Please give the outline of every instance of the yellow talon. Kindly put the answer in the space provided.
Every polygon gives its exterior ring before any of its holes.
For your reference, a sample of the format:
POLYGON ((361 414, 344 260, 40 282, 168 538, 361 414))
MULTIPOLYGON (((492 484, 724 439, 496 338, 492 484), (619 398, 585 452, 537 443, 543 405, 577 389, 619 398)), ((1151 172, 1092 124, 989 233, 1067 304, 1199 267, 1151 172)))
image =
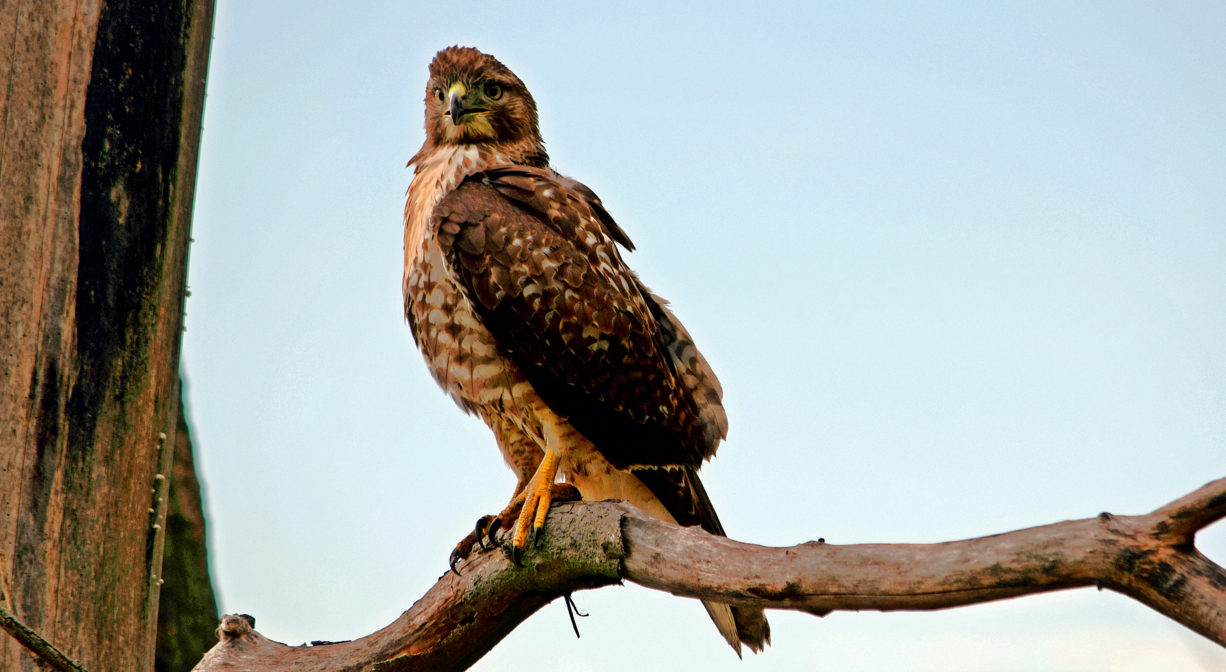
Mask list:
POLYGON ((547 487, 538 501, 537 506, 536 515, 533 522, 532 534, 534 538, 539 531, 543 528, 548 511, 552 501, 552 487, 547 487))
POLYGON ((530 526, 533 537, 543 527, 553 496, 553 490, 561 456, 553 450, 547 450, 525 493, 524 503, 517 521, 512 539, 512 545, 518 551, 522 551, 527 545, 530 526))

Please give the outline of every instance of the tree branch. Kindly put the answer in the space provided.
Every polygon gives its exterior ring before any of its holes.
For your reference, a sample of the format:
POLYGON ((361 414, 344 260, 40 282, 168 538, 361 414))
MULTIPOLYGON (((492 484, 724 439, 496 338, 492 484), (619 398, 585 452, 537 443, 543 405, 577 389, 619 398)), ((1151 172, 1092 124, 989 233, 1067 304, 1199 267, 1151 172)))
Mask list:
MULTIPOLYGON (((24 624, 6 609, 0 605, 0 629, 4 630, 49 668, 58 672, 85 672, 87 671, 35 631, 24 624)), ((0 599, 5 596, 0 593, 0 599)))
POLYGON ((1143 516, 1116 516, 1108 514, 979 538, 935 544, 863 544, 842 546, 813 541, 786 548, 757 546, 663 523, 621 503, 566 503, 552 509, 545 531, 517 568, 501 553, 481 553, 461 567, 463 574, 447 573, 412 607, 386 628, 356 641, 291 647, 261 637, 249 617, 226 616, 218 630, 220 641, 196 667, 196 671, 296 669, 305 672, 328 670, 458 670, 467 668, 543 604, 572 591, 612 584, 624 579, 681 596, 725 601, 732 604, 798 610, 822 616, 834 610, 917 610, 940 609, 1093 584, 1131 597, 1226 647, 1226 572, 1194 548, 1194 533, 1226 516, 1226 477, 1143 516))

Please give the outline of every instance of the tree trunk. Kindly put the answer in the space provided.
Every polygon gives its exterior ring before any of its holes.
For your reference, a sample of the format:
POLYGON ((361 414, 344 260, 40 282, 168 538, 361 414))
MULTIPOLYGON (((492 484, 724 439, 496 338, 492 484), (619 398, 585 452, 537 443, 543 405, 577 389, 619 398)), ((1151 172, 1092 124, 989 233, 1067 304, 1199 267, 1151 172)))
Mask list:
MULTIPOLYGON (((179 411, 179 363, 190 217, 212 15, 212 1, 170 0, 165 2, 0 0, 0 192, 0 589, 6 609, 90 670, 150 670, 153 664, 168 485, 179 411)), ((34 670, 34 660, 14 639, 0 635, 0 670, 34 670)))

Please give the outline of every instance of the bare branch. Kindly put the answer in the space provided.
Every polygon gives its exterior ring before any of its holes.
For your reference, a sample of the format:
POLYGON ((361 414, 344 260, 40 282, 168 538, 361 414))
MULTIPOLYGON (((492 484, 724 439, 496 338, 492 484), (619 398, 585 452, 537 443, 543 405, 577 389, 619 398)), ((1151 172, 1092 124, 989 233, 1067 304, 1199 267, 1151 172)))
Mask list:
POLYGON ((6 609, 0 605, 0 627, 7 632, 49 668, 58 672, 86 672, 83 668, 35 631, 24 624, 6 609))
POLYGON ((220 641, 196 667, 196 671, 293 669, 302 672, 329 670, 461 670, 470 666, 530 615, 555 598, 576 590, 618 583, 625 550, 621 538, 621 518, 634 510, 619 504, 604 503, 578 506, 559 505, 550 512, 550 522, 518 568, 500 552, 478 554, 461 566, 461 575, 447 571, 429 591, 393 623, 375 633, 352 641, 292 647, 262 637, 245 617, 226 615, 219 630, 220 641))
POLYGON ((1222 480, 1211 482, 1199 489, 1152 512, 1149 517, 1156 518, 1155 526, 1164 536, 1168 535, 1174 545, 1193 543, 1195 533, 1226 516, 1226 487, 1222 480))
POLYGON ((363 670, 458 670, 467 668, 532 613, 551 600, 575 590, 603 586, 624 579, 681 596, 725 601, 733 604, 795 610, 821 615, 840 609, 909 610, 941 609, 1091 584, 1126 594, 1226 647, 1226 573, 1192 546, 1196 531, 1226 516, 1226 479, 1220 479, 1153 512, 1138 516, 1101 515, 969 540, 932 544, 864 544, 840 546, 813 541, 786 548, 763 547, 711 535, 697 528, 679 528, 651 518, 624 504, 575 502, 556 506, 538 543, 517 568, 500 553, 483 553, 462 566, 463 574, 446 573, 425 596, 390 626, 356 641, 293 648, 261 637, 243 617, 227 616, 219 630, 220 640, 195 669, 201 672, 230 669, 363 670))

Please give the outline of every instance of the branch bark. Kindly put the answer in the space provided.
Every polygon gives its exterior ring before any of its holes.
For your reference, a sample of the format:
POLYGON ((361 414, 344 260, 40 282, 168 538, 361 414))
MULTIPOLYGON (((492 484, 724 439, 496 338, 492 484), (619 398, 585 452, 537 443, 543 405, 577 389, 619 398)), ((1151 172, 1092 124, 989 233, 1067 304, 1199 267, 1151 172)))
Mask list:
POLYGON ((4 630, 48 667, 57 672, 87 672, 75 662, 71 660, 60 650, 11 614, 3 605, 4 600, 0 599, 0 629, 4 630))
POLYGON ((1226 516, 1226 477, 1148 514, 1128 517, 1109 514, 973 539, 933 544, 880 544, 836 545, 813 541, 782 548, 753 545, 657 521, 624 504, 574 502, 553 507, 544 533, 517 568, 501 553, 481 553, 461 567, 462 574, 447 572, 416 604, 390 625, 360 640, 292 647, 261 637, 249 616, 227 615, 218 630, 220 641, 194 669, 200 672, 223 670, 461 670, 470 666, 523 620, 549 601, 573 591, 617 583, 623 579, 685 597, 716 599, 739 605, 798 610, 821 616, 834 610, 918 610, 941 609, 1081 586, 1108 588, 1133 598, 1226 647, 1226 571, 1195 550, 1195 532, 1226 516))

